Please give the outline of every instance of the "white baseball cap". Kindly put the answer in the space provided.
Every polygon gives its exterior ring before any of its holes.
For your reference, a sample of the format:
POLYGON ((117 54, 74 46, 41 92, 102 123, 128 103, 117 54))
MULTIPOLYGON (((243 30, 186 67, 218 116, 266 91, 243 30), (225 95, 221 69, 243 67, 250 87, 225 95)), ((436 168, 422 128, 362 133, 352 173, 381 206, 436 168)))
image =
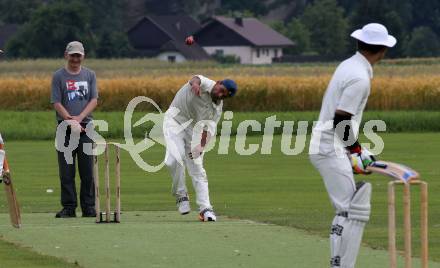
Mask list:
POLYGON ((350 36, 354 38, 363 42, 367 44, 376 45, 381 45, 389 47, 393 47, 397 42, 396 38, 388 34, 386 27, 381 24, 377 23, 371 23, 366 25, 361 29, 355 30, 350 36))
POLYGON ((66 50, 67 54, 71 55, 72 54, 79 54, 84 55, 84 48, 82 43, 78 41, 73 41, 69 43, 68 43, 66 47, 66 50))

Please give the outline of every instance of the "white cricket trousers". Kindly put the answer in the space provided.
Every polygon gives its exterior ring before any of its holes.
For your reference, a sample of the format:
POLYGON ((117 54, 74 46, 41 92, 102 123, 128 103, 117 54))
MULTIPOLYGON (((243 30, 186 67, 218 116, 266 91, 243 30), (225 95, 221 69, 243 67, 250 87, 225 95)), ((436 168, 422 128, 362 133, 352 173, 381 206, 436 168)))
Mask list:
MULTIPOLYGON (((171 117, 165 116, 164 121, 164 133, 166 148, 165 164, 168 168, 172 177, 172 194, 177 198, 185 196, 188 194, 185 179, 185 166, 192 179, 193 186, 196 194, 196 201, 200 211, 207 209, 212 209, 209 197, 207 174, 203 166, 203 154, 199 157, 195 159, 190 159, 189 154, 191 151, 191 142, 193 134, 193 128, 189 126, 183 130, 179 123, 171 117)), ((200 141, 199 141, 193 144, 200 144, 200 141)))
POLYGON ((356 186, 350 161, 347 157, 338 157, 335 155, 329 156, 316 154, 309 156, 311 162, 319 172, 323 180, 331 202, 337 213, 348 211, 352 197, 356 190, 356 186))
POLYGON ((350 204, 356 191, 356 187, 350 161, 347 157, 338 157, 335 155, 330 156, 322 155, 309 155, 310 159, 312 163, 322 176, 326 188, 332 204, 334 206, 336 214, 332 222, 330 233, 330 244, 331 254, 330 267, 345 268, 354 268, 362 239, 363 232, 366 222, 362 222, 357 220, 352 220, 343 214, 349 212, 350 204))

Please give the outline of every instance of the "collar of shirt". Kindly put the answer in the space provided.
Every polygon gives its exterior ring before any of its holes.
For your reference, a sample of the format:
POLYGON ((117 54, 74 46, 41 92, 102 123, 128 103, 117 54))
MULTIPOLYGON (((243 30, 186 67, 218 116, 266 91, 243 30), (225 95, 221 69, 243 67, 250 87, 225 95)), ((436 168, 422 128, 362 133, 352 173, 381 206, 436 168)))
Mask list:
POLYGON ((216 109, 217 110, 221 108, 223 101, 222 99, 219 103, 220 104, 216 104, 216 103, 212 101, 212 104, 215 110, 216 109))
POLYGON ((207 91, 210 95, 211 94, 213 87, 212 85, 212 87, 208 87, 206 90, 206 93, 207 91))
POLYGON ((374 78, 373 77, 373 69, 370 63, 365 57, 365 56, 360 53, 361 52, 356 52, 354 58, 360 62, 364 65, 369 75, 370 79, 374 78))

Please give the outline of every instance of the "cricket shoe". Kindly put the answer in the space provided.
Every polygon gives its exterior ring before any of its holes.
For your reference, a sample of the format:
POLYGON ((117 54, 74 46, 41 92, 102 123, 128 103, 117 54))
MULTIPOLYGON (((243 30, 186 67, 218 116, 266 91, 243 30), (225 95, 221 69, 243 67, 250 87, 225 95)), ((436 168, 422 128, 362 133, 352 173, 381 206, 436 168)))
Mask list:
POLYGON ((190 213, 191 209, 190 206, 189 197, 187 196, 181 196, 183 197, 179 197, 176 199, 176 203, 178 210, 181 215, 185 215, 189 213, 190 213))
POLYGON ((216 220, 216 216, 213 210, 208 208, 203 210, 199 213, 199 220, 203 222, 211 222, 209 221, 215 222, 216 220))
POLYGON ((76 217, 76 214, 75 209, 71 208, 63 208, 62 210, 57 213, 56 213, 55 217, 58 218, 71 218, 76 217))
POLYGON ((82 217, 96 217, 96 211, 94 207, 88 207, 84 209, 83 209, 82 213, 82 217))

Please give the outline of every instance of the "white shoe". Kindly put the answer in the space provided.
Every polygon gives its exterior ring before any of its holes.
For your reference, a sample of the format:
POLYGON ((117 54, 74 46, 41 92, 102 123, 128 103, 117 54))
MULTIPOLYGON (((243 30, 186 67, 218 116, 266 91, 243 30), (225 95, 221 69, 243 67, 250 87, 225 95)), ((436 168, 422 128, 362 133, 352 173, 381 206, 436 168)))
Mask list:
POLYGON ((211 209, 203 209, 199 214, 199 220, 205 222, 211 221, 215 222, 216 220, 216 216, 213 210, 211 209))
POLYGON ((191 210, 190 205, 189 198, 188 196, 185 196, 177 198, 176 203, 178 210, 181 215, 184 215, 190 213, 191 210))

